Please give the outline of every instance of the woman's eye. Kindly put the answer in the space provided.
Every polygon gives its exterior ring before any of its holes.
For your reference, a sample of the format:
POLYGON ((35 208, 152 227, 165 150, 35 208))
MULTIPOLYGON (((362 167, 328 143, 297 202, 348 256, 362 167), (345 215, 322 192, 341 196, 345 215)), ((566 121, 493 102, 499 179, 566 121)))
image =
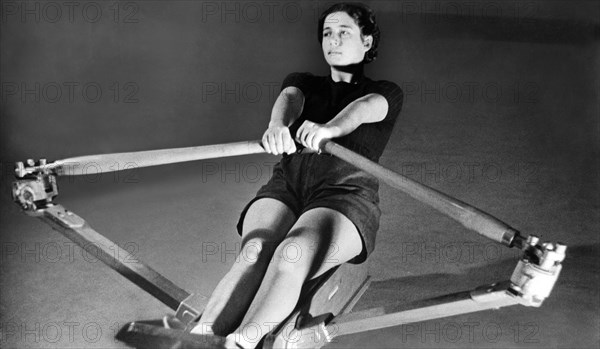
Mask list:
POLYGON ((323 35, 323 37, 327 37, 331 35, 331 33, 329 32, 324 32, 323 35))

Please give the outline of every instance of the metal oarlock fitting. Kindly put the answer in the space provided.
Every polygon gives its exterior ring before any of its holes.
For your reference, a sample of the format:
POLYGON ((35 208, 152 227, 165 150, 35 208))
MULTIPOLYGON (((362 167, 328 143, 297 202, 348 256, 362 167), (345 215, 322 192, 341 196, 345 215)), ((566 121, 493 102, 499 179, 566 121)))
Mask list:
POLYGON ((520 296, 521 302, 523 305, 539 307, 549 295, 557 279, 562 268, 561 262, 565 259, 566 245, 559 243, 544 243, 540 245, 538 237, 532 235, 527 238, 527 246, 524 247, 525 253, 523 257, 519 262, 512 275, 510 280, 512 284, 511 289, 520 296))
POLYGON ((175 318, 181 322, 184 326, 188 326, 193 327, 193 322, 197 320, 200 316, 208 301, 208 298, 200 294, 191 294, 181 302, 176 310, 175 318))
POLYGON ((32 212, 48 206, 52 204, 52 199, 59 194, 56 181, 56 177, 46 165, 46 159, 40 159, 37 164, 32 159, 27 159, 27 169, 22 162, 15 163, 15 176, 20 179, 14 182, 12 190, 13 200, 17 203, 27 212, 32 212))

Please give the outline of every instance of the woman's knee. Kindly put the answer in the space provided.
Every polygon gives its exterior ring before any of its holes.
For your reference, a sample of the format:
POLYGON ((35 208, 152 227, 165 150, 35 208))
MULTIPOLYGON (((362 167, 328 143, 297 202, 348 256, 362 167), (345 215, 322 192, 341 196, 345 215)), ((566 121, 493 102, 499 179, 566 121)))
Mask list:
POLYGON ((248 264, 253 264, 272 257, 275 249, 284 238, 295 221, 295 216, 291 210, 284 204, 276 199, 264 198, 256 201, 250 206, 244 219, 242 233, 242 243, 239 260, 248 264))
POLYGON ((288 237, 276 247, 272 260, 272 266, 278 274, 287 274, 302 277, 306 277, 314 260, 314 243, 300 238, 290 238, 288 237))
MULTIPOLYGON (((255 264, 262 261, 267 262, 271 259, 277 246, 280 242, 278 240, 261 237, 254 237, 252 238, 244 239, 243 241, 238 259, 246 264, 255 264)), ((265 234, 268 236, 271 234, 265 234)))
MULTIPOLYGON (((300 259, 305 256, 309 266, 308 277, 313 278, 336 266, 347 262, 361 253, 363 248, 363 243, 357 228, 351 220, 341 213, 330 208, 318 207, 304 213, 298 220, 284 241, 291 241, 287 247, 282 247, 285 260, 290 260, 295 256, 300 259), (299 241, 304 241, 304 243, 293 246, 299 241), (300 254, 293 254, 297 250, 300 254)), ((294 268, 293 264, 286 267, 294 268)))

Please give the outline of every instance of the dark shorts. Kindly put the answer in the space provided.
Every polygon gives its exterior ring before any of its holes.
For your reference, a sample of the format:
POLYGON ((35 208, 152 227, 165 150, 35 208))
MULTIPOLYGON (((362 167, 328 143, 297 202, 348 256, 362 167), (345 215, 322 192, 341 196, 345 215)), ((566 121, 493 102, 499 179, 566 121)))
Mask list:
POLYGON ((260 188, 255 198, 250 201, 243 210, 237 225, 238 233, 242 234, 243 221, 248 209, 254 201, 263 198, 271 198, 279 200, 288 206, 294 213, 298 217, 308 210, 318 207, 330 208, 341 213, 353 222, 362 238, 363 246, 361 254, 349 262, 356 264, 364 262, 368 256, 373 251, 381 213, 378 205, 379 201, 378 190, 379 184, 377 179, 342 160, 327 154, 305 153, 286 156, 273 168, 273 174, 269 182, 260 188))

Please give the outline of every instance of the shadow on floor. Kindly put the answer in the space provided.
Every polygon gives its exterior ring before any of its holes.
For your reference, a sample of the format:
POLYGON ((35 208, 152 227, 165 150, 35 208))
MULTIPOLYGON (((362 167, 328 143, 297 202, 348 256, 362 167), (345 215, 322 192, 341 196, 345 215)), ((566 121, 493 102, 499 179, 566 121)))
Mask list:
MULTIPOLYGON (((504 259, 492 264, 470 268, 463 274, 440 273, 411 276, 372 282, 368 290, 362 297, 354 310, 362 310, 374 307, 405 304, 451 293, 470 290, 476 287, 510 279, 511 275, 517 264, 518 259, 504 259)), ((557 296, 564 289, 578 289, 572 296, 583 293, 598 300, 599 291, 597 287, 600 277, 598 272, 600 268, 596 256, 600 255, 600 244, 593 244, 568 247, 561 273, 550 297, 557 296)))

